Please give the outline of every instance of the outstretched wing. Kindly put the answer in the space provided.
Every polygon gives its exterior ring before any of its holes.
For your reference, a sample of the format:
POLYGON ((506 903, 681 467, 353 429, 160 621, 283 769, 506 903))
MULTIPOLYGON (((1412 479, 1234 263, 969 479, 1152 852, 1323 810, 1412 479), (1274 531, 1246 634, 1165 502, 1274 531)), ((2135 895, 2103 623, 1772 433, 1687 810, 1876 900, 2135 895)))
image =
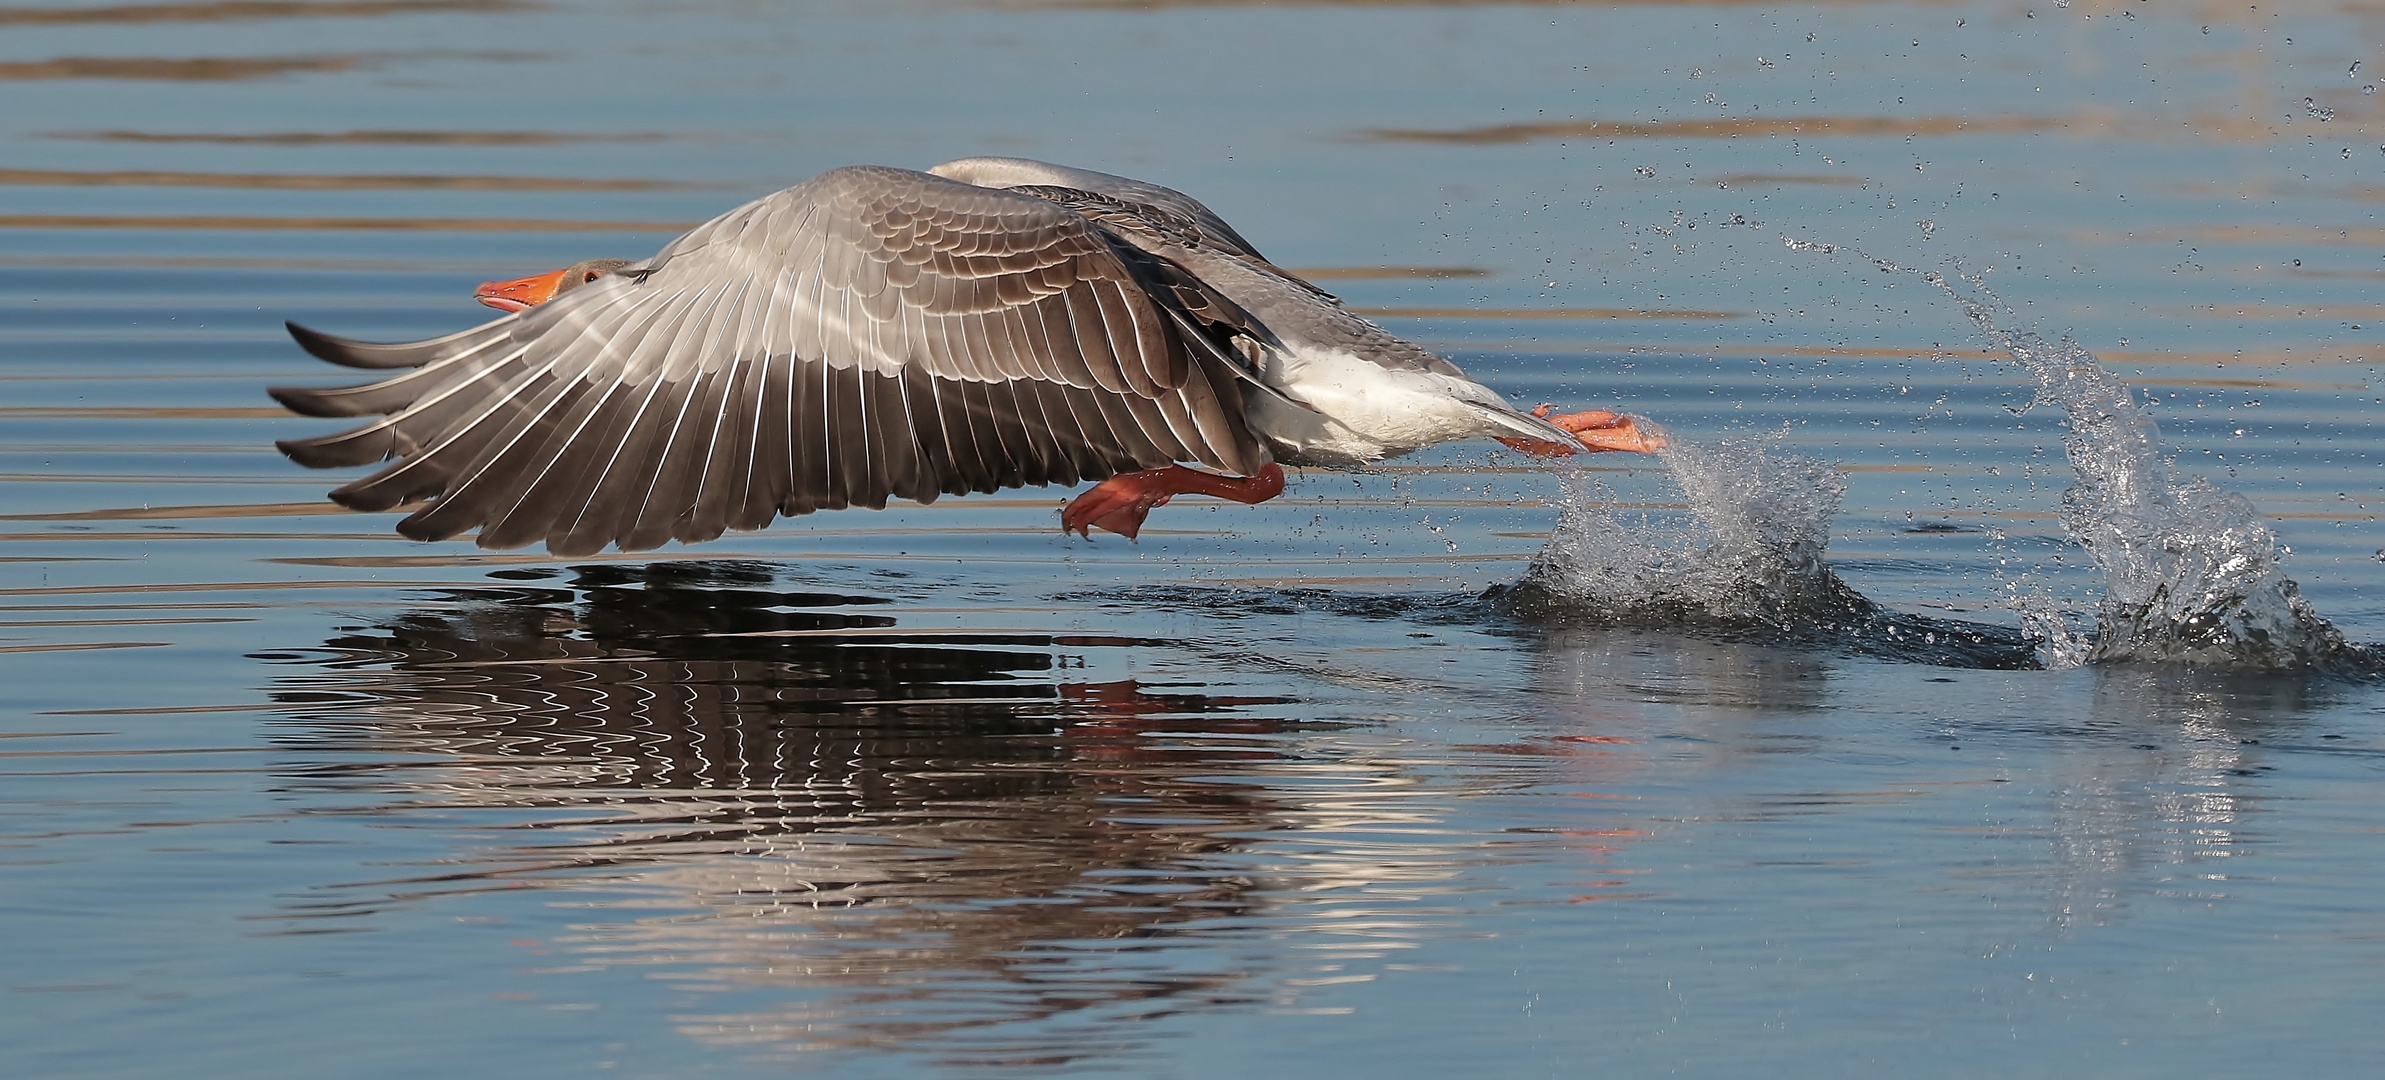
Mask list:
POLYGON ((291 328, 310 353, 348 366, 415 369, 377 384, 326 390, 274 388, 273 396, 302 414, 386 417, 341 434, 278 444, 292 459, 317 468, 402 459, 332 494, 343 505, 375 510, 431 499, 398 526, 407 537, 442 540, 478 527, 481 546, 508 548, 544 540, 558 556, 699 541, 814 510, 1089 479, 1186 460, 1248 475, 1269 459, 1245 426, 1234 374, 1208 350, 1187 347, 1186 314, 1169 289, 1154 289, 1154 261, 1053 202, 903 170, 852 166, 745 205, 691 231, 650 259, 533 308, 458 334, 410 345, 367 345, 291 328))

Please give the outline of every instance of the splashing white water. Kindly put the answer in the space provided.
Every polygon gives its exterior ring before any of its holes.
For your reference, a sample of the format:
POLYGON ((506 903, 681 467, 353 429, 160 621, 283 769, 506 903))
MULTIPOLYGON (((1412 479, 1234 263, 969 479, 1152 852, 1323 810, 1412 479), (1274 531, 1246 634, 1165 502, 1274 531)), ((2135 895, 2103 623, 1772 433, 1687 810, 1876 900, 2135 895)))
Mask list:
POLYGON ((2200 477, 2179 477, 2160 452, 2157 429, 2132 389, 2069 337, 2051 343, 2032 331, 2005 329, 1994 316, 2014 314, 1975 278, 1965 278, 1975 298, 1933 272, 1920 275, 1958 302, 1981 332, 2026 369, 2038 383, 2037 403, 2059 406, 2068 418, 2065 447, 2076 481, 2063 497, 2062 520, 2067 536, 2086 550, 2105 577, 2091 637, 2041 597, 2019 599, 2023 618, 2045 643, 2041 654, 2050 667, 2114 661, 2154 661, 2266 670, 2324 667, 2350 658, 2343 636, 2313 610, 2279 569, 2281 545, 2249 501, 2200 477))
POLYGON ((1683 491, 1688 517, 1630 509, 1582 473, 1561 474, 1568 494, 1555 533, 1526 577, 1525 586, 1564 603, 1598 611, 1614 621, 1757 623, 1787 629, 1868 611, 1870 605, 1832 575, 1821 560, 1831 520, 1847 488, 1830 463, 1782 452, 1768 439, 1727 440, 1703 445, 1671 436, 1660 456, 1683 491))

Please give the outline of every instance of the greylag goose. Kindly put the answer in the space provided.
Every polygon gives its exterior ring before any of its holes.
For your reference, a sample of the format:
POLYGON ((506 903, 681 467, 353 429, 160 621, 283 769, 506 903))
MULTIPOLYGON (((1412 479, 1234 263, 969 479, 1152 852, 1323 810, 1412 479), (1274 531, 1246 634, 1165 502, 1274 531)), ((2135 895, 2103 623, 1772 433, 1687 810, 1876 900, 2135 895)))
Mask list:
POLYGON ((1022 159, 969 157, 920 172, 877 166, 844 167, 724 213, 638 263, 594 259, 547 275, 481 286, 477 296, 509 314, 455 334, 401 345, 356 342, 288 325, 308 353, 353 368, 409 370, 379 382, 336 388, 271 388, 274 399, 306 416, 381 417, 353 430, 276 444, 310 468, 394 462, 330 495, 361 511, 416 506, 396 529, 409 538, 438 541, 476 529, 479 546, 504 549, 542 541, 559 557, 705 541, 787 515, 1024 486, 1101 481, 1063 509, 1063 530, 1136 535, 1151 509, 1190 492, 1257 504, 1282 492, 1282 464, 1351 468, 1445 441, 1486 435, 1537 454, 1656 450, 1662 437, 1613 411, 1520 410, 1443 359, 1345 310, 1333 296, 1276 266, 1208 208, 1182 193, 1138 180, 1022 159))

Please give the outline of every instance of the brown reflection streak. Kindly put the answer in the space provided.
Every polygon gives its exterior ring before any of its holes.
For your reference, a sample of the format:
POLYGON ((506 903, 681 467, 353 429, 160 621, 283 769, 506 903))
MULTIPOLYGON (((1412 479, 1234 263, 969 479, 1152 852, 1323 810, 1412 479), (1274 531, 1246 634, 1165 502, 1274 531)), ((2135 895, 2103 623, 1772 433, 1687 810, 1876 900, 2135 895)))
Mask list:
POLYGON ((2139 386, 2156 385, 2227 389, 2232 388, 2297 390, 2302 391, 2359 391, 2367 389, 2366 384, 2316 382, 2276 379, 2238 379, 2144 376, 2132 376, 2128 381, 2139 386))
POLYGON ((1863 177, 1821 174, 1732 174, 1712 179, 1715 184, 1726 187, 1802 185, 1861 186, 1869 182, 1863 177))
POLYGON ((286 410, 268 407, 50 406, 0 407, 0 419, 19 418, 72 419, 253 419, 286 416, 286 410))
POLYGON ((2154 306, 2145 309, 2152 313, 2192 318, 2254 320, 2318 319, 2357 319, 2374 320, 2385 319, 2385 305, 2348 305, 2308 304, 2287 306, 2212 305, 2154 306))
MULTIPOLYGON (((239 582, 130 584, 17 588, 0 588, 0 596, 74 596, 130 593, 137 594, 179 592, 237 592, 261 590, 324 589, 357 589, 380 590, 389 587, 388 581, 366 579, 358 580, 239 582)), ((242 604, 226 603, 207 607, 253 606, 242 604)), ((438 587, 438 582, 422 582, 423 587, 438 587)), ((126 605, 123 607, 144 607, 149 605, 126 605)))
POLYGON ((0 184, 50 186, 153 186, 315 190, 370 190, 393 189, 580 191, 631 191, 688 189, 708 186, 689 182, 629 179, 592 179, 569 177, 394 175, 317 175, 237 174, 158 171, 77 171, 10 169, 0 168, 0 184))
POLYGON ((43 60, 0 63, 0 81, 92 79, 187 81, 235 81, 304 73, 335 73, 376 67, 395 59, 463 58, 517 62, 540 59, 536 53, 419 53, 415 54, 341 54, 310 56, 223 58, 64 57, 43 60))
POLYGON ((2354 245, 2365 247, 2385 246, 2385 226, 2355 226, 2336 228, 2274 224, 2238 224, 2165 227, 2124 233, 2081 229, 2068 230, 2068 236, 2080 242, 2109 244, 2183 241, 2197 243, 2238 244, 2260 244, 2303 243, 2336 246, 2354 245))
POLYGON ((1743 117, 1643 122, 1605 121, 1511 124, 1452 129, 1370 129, 1361 135, 1373 140, 1470 144, 1504 144, 1563 138, 1616 138, 1631 137, 1720 138, 1786 135, 1816 137, 1903 137, 2043 131, 2072 126, 2062 118, 2020 116, 1853 117, 1808 116, 1804 117, 1743 117))
POLYGON ((1562 308, 1380 307, 1351 309, 1357 313, 1370 316, 1407 318, 1560 319, 1707 320, 1725 320, 1745 317, 1741 312, 1688 309, 1562 308))
POLYGON ((355 512, 326 501, 259 504, 226 504, 116 508, 67 512, 0 515, 0 520, 18 521, 150 520, 158 519, 286 517, 347 515, 355 512))
POLYGON ((0 215, 0 228, 69 229, 87 228, 224 230, 231 231, 320 230, 444 231, 455 232, 636 232, 681 233, 692 227, 694 222, 592 221, 541 219, 373 218, 321 217, 66 215, 0 215))
MULTIPOLYGON (((366 259, 218 256, 107 256, 53 255, 14 258, 0 255, 0 267, 194 268, 199 269, 289 269, 394 272, 472 273, 487 269, 485 264, 372 258, 366 259)), ((34 380, 83 381, 98 377, 77 372, 69 375, 0 376, 0 381, 27 381, 34 380)), ((159 380, 193 378, 185 375, 133 375, 117 377, 121 380, 159 380)), ((271 373, 258 373, 247 377, 260 378, 276 377, 271 373)))
POLYGON ((0 9, 0 25, 50 25, 339 17, 371 17, 428 12, 497 13, 542 10, 548 5, 530 0, 223 0, 213 3, 133 4, 109 6, 0 9))
POLYGON ((189 473, 140 474, 136 473, 113 474, 107 473, 59 474, 49 473, 0 473, 0 483, 56 483, 79 484, 142 483, 206 484, 265 486, 305 486, 305 480, 284 480, 259 477, 242 477, 198 475, 189 473))
POLYGON ((42 620, 18 620, 0 621, 0 627, 19 628, 57 628, 105 626, 208 624, 249 622, 257 620, 243 617, 160 617, 136 619, 42 620))
POLYGON ((1451 279, 1489 277, 1491 272, 1482 267, 1324 267, 1300 268, 1290 271, 1296 276, 1311 280, 1451 279))
MULTIPOLYGON (((1758 345, 1693 342, 1667 343, 1629 342, 1563 342, 1540 340, 1517 342, 1460 340, 1437 343, 1421 340, 1419 344, 1438 344, 1447 351, 1492 350, 1571 352, 1657 360, 1696 361, 1719 356, 1787 356, 1821 358, 1933 359, 1955 357, 2002 359, 2004 354, 1986 349, 1758 345)), ((2278 347, 2222 352, 2095 350, 2095 355, 2107 364, 2286 365, 2298 363, 2352 361, 2385 362, 2385 345, 2346 345, 2317 343, 2299 347, 2278 347)), ((2024 377, 2016 371, 2012 376, 2016 381, 2024 377)))
MULTIPOLYGON (((1683 0, 979 0, 979 6, 1009 10, 1060 10, 1149 11, 1259 7, 1439 8, 1480 7, 1557 7, 1622 8, 1681 4, 1683 0)), ((1705 7, 1773 6, 1770 0, 1689 0, 1690 5, 1705 7)), ((1885 0, 1821 0, 1829 5, 1879 3, 1885 0)), ((1896 0, 1903 3, 1949 3, 1953 0, 1896 0)))
MULTIPOLYGON (((59 710, 47 710, 35 715, 55 716, 164 715, 226 713, 263 711, 268 707, 255 704, 240 705, 168 706, 59 710)), ((57 733, 62 734, 100 734, 96 733, 57 733)))
POLYGON ((152 647, 163 647, 170 643, 160 642, 98 642, 16 646, 0 646, 0 654, 11 654, 70 651, 84 651, 152 647))
POLYGON ((538 146, 590 142, 650 142, 685 137, 662 133, 587 133, 492 131, 363 130, 341 132, 181 133, 110 130, 82 132, 51 132, 45 137, 59 139, 148 143, 187 143, 244 145, 421 145, 538 146))
POLYGON ((156 531, 117 532, 0 533, 0 542, 13 543, 92 542, 126 541, 144 543, 168 541, 231 540, 320 541, 371 541, 388 539, 384 533, 233 532, 191 531, 179 529, 160 529, 156 531))

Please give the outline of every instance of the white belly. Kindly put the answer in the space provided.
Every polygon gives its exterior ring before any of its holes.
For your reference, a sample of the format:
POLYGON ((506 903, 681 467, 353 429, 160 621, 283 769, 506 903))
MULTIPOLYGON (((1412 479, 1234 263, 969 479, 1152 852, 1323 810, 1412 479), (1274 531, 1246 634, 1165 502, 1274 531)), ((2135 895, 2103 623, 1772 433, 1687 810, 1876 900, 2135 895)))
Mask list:
POLYGON ((1467 378, 1429 372, 1388 370, 1345 351, 1304 349, 1276 355, 1261 374, 1271 386, 1306 409, 1261 393, 1246 394, 1247 414, 1255 432, 1271 443, 1281 459, 1296 464, 1355 465, 1391 457, 1437 443, 1484 435, 1517 433, 1513 425, 1497 423, 1484 409, 1513 413, 1513 407, 1493 391, 1467 378))

